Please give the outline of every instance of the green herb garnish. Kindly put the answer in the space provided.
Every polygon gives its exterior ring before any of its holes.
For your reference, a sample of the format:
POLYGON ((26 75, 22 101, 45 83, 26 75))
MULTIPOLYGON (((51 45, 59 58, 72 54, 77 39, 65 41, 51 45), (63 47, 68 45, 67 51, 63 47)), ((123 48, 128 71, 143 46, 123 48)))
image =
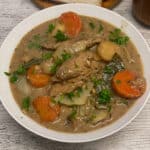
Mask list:
POLYGON ((93 76, 92 81, 93 83, 95 87, 96 87, 102 83, 102 80, 100 79, 98 79, 94 77, 93 76))
POLYGON ((83 92, 83 89, 80 87, 79 86, 76 90, 76 96, 80 97, 82 92, 83 92))
POLYGON ((68 117, 68 120, 71 121, 76 118, 77 114, 77 111, 74 107, 71 113, 68 117))
POLYGON ((8 72, 4 72, 4 73, 6 76, 10 76, 12 74, 8 72))
POLYGON ((109 66, 105 66, 104 71, 104 73, 111 74, 114 72, 112 68, 109 66))
POLYGON ((103 30, 104 28, 100 23, 98 31, 100 34, 103 30))
POLYGON ((66 93, 65 96, 71 100, 73 99, 74 96, 75 98, 75 93, 73 92, 69 92, 71 93, 66 93))
POLYGON ((60 56, 62 56, 62 60, 65 61, 69 59, 70 57, 71 59, 71 54, 69 53, 64 53, 60 56))
POLYGON ((52 57, 52 53, 50 52, 46 52, 48 53, 43 53, 42 55, 42 59, 45 60, 47 60, 51 58, 52 57))
POLYGON ((28 47, 30 49, 35 48, 36 49, 40 49, 41 47, 40 42, 41 44, 41 38, 39 34, 35 35, 34 35, 32 40, 29 42, 28 47))
POLYGON ((57 58, 52 66, 51 65, 50 71, 52 74, 56 73, 57 70, 60 65, 64 63, 64 62, 70 58, 71 58, 71 54, 67 53, 63 53, 60 58, 57 58))
POLYGON ((57 42, 64 41, 65 41, 69 38, 61 31, 59 29, 54 37, 55 38, 57 42))
POLYGON ((52 65, 50 69, 50 72, 53 74, 55 74, 57 70, 57 68, 59 65, 55 63, 55 64, 52 65))
POLYGON ((30 97, 25 97, 22 101, 22 108, 28 111, 30 106, 30 97))
POLYGON ((51 33, 55 28, 55 25, 53 24, 49 24, 47 31, 47 33, 51 33))
POLYGON ((108 89, 104 89, 100 91, 98 95, 98 102, 101 104, 106 104, 110 102, 111 98, 111 94, 109 90, 108 89))
POLYGON ((91 29, 94 29, 95 28, 95 24, 92 22, 90 22, 89 25, 91 29))
POLYGON ((13 83, 17 82, 18 80, 18 75, 16 73, 12 73, 10 77, 10 82, 13 83))
POLYGON ((18 75, 21 75, 26 73, 26 67, 25 69, 24 65, 19 65, 19 66, 16 71, 17 76, 18 75))
POLYGON ((57 69, 63 62, 64 61, 60 58, 57 58, 57 60, 55 60, 54 64, 51 66, 50 71, 52 74, 55 74, 57 70, 57 69))
POLYGON ((129 40, 129 37, 121 35, 121 30, 120 29, 116 29, 112 32, 110 32, 109 39, 111 41, 119 45, 126 45, 129 40))

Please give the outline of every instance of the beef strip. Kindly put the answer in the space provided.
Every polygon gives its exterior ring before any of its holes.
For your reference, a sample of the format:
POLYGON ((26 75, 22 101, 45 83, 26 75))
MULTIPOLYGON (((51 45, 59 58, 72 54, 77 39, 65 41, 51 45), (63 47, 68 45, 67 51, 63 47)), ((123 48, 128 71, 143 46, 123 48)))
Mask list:
POLYGON ((62 64, 58 70, 57 70, 54 82, 58 82, 60 83, 55 83, 50 90, 50 95, 52 96, 56 96, 63 93, 67 93, 72 91, 76 89, 77 87, 81 87, 87 80, 89 77, 98 72, 101 70, 101 66, 100 59, 95 53, 95 52, 88 51, 84 51, 84 52, 77 53, 76 55, 62 64))
POLYGON ((101 37, 102 36, 98 35, 93 38, 90 37, 82 39, 78 38, 79 39, 73 39, 61 42, 55 43, 57 42, 51 41, 53 42, 45 42, 41 43, 41 47, 46 50, 57 50, 55 51, 67 50, 72 53, 80 51, 85 50, 85 49, 90 47, 101 42, 101 37))
POLYGON ((70 81, 72 80, 65 82, 57 83, 52 86, 50 90, 50 96, 54 97, 58 95, 60 95, 64 93, 68 93, 74 90, 79 87, 80 87, 85 83, 81 80, 79 80, 75 82, 75 80, 73 81, 74 80, 70 81))
POLYGON ((57 71, 56 73, 56 77, 61 80, 67 80, 71 78, 74 78, 78 76, 84 76, 84 77, 88 76, 93 72, 94 72, 100 68, 100 64, 99 62, 100 58, 93 52, 89 51, 85 51, 83 52, 77 53, 74 57, 63 63, 57 71))
POLYGON ((67 53, 74 54, 78 52, 83 51, 101 42, 101 38, 98 36, 94 38, 88 38, 83 40, 79 40, 79 39, 75 41, 67 41, 62 44, 60 44, 56 50, 53 55, 55 59, 56 58, 59 57, 63 54, 62 53, 66 52, 67 53))

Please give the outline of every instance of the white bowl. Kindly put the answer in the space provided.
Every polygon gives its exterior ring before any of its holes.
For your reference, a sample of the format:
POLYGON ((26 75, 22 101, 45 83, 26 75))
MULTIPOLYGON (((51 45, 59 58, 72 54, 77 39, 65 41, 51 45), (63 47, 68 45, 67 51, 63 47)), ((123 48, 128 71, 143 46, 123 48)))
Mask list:
POLYGON ((62 142, 78 143, 91 141, 103 138, 112 134, 118 131, 124 127, 135 118, 142 109, 144 105, 147 101, 149 96, 150 90, 150 73, 149 69, 150 61, 150 51, 148 46, 142 35, 140 33, 135 27, 124 18, 117 14, 109 10, 92 5, 84 4, 64 4, 66 5, 61 5, 49 8, 38 12, 34 14, 27 18, 16 26, 9 34, 3 43, 0 50, 1 54, 0 55, 0 94, 1 100, 5 108, 9 113, 17 122, 30 131, 45 138, 62 142), (144 74, 147 81, 147 89, 144 95, 138 99, 133 107, 123 116, 118 120, 110 125, 106 126, 106 127, 85 133, 75 133, 77 134, 59 132, 52 130, 50 130, 42 126, 22 113, 22 112, 15 101, 11 92, 9 83, 8 79, 4 74, 4 72, 9 70, 10 61, 16 47, 24 35, 36 26, 48 20, 59 17, 61 13, 65 12, 67 11, 73 11, 79 14, 98 18, 112 24, 117 27, 122 29, 130 38, 137 48, 142 60, 144 68, 144 74))

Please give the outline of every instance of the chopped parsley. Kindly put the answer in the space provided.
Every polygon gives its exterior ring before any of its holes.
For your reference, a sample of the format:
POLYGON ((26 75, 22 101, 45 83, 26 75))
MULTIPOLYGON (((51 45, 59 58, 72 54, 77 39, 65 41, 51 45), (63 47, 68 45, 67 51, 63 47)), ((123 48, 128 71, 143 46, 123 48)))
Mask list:
POLYGON ((13 83, 17 82, 18 80, 18 75, 16 73, 12 73, 10 76, 10 82, 13 83))
POLYGON ((16 71, 16 74, 21 75, 26 73, 26 67, 25 69, 24 65, 19 65, 16 71))
POLYGON ((80 97, 82 92, 83 92, 83 91, 82 87, 78 87, 76 90, 65 94, 65 96, 71 100, 75 97, 80 97))
POLYGON ((30 97, 25 97, 22 101, 22 108, 28 111, 30 106, 30 97))
POLYGON ((71 54, 65 52, 65 53, 62 54, 60 58, 57 58, 52 66, 51 65, 50 72, 53 74, 55 74, 58 68, 62 63, 63 65, 63 61, 64 62, 70 58, 71 58, 71 54))
POLYGON ((100 23, 98 31, 100 34, 103 30, 104 28, 100 23))
POLYGON ((71 59, 71 54, 69 53, 63 53, 62 56, 62 60, 65 61, 69 59, 70 57, 71 59))
POLYGON ((71 121, 76 118, 77 114, 77 111, 74 107, 71 113, 68 117, 67 119, 70 121, 71 121))
POLYGON ((4 72, 4 73, 6 76, 10 76, 12 74, 8 72, 4 72))
POLYGON ((92 22, 90 22, 89 25, 91 29, 95 29, 95 24, 92 22))
POLYGON ((98 79, 94 77, 93 79, 92 77, 92 81, 95 87, 96 87, 102 83, 102 80, 100 79, 98 79))
POLYGON ((126 45, 129 40, 129 37, 121 35, 121 30, 119 29, 115 29, 114 31, 110 32, 109 39, 111 41, 119 45, 126 45))
POLYGON ((55 38, 57 42, 64 41, 65 41, 69 38, 61 31, 59 29, 54 37, 55 38))
POLYGON ((106 65, 104 69, 104 73, 111 74, 114 72, 112 68, 110 67, 112 66, 108 66, 106 65))
POLYGON ((55 25, 53 24, 49 24, 48 28, 46 33, 50 33, 55 29, 55 25))
POLYGON ((53 74, 55 74, 59 66, 64 62, 61 58, 57 58, 52 66, 51 65, 50 72, 53 74))
POLYGON ((50 69, 50 72, 53 74, 55 74, 59 65, 59 63, 58 65, 55 61, 55 64, 52 65, 50 69))
POLYGON ((83 92, 83 89, 80 87, 76 89, 76 94, 79 98, 80 97, 82 92, 83 92))
POLYGON ((41 44, 41 36, 39 34, 35 34, 37 35, 34 35, 32 40, 29 42, 28 47, 30 49, 34 49, 32 48, 39 49, 41 48, 40 42, 41 44))
POLYGON ((48 53, 44 53, 42 54, 42 58, 43 60, 47 60, 51 58, 52 56, 52 52, 46 52, 48 53))
POLYGON ((65 96, 69 98, 70 100, 74 99, 72 98, 75 97, 75 93, 73 92, 69 92, 71 93, 66 93, 65 96))
POLYGON ((108 89, 104 89, 100 91, 98 95, 98 102, 101 104, 106 104, 110 102, 111 98, 111 94, 109 90, 108 89))

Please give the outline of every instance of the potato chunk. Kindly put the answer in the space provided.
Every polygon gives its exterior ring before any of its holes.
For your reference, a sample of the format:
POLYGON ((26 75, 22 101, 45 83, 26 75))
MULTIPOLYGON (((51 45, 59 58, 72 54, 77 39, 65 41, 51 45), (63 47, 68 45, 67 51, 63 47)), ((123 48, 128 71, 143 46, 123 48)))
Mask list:
POLYGON ((102 41, 98 47, 97 51, 100 57, 105 61, 111 61, 111 60, 116 52, 117 52, 118 46, 115 44, 109 41, 103 41, 103 43, 102 41))

